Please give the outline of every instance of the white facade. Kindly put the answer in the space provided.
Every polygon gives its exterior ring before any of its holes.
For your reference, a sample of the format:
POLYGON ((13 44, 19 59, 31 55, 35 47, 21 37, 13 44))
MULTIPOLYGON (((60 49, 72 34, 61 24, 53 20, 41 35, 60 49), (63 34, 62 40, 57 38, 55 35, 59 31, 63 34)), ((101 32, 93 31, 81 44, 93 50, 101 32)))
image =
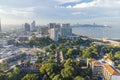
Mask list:
POLYGON ((61 63, 62 62, 64 61, 64 56, 62 50, 59 55, 61 63))
POLYGON ((55 41, 58 41, 58 29, 56 28, 51 28, 49 31, 50 34, 50 38, 55 41))
POLYGON ((120 76, 112 75, 111 78, 111 80, 120 80, 120 76))
POLYGON ((79 39, 79 36, 69 36, 67 37, 71 40, 75 40, 79 39))
POLYGON ((72 34, 72 27, 71 29, 70 24, 62 24, 61 27, 61 36, 71 36, 72 34))
POLYGON ((102 78, 102 80, 120 80, 120 74, 113 66, 108 63, 103 62, 105 63, 101 62, 103 61, 98 61, 94 60, 91 62, 92 74, 94 80, 95 77, 95 79, 99 77, 97 76, 101 76, 102 78))

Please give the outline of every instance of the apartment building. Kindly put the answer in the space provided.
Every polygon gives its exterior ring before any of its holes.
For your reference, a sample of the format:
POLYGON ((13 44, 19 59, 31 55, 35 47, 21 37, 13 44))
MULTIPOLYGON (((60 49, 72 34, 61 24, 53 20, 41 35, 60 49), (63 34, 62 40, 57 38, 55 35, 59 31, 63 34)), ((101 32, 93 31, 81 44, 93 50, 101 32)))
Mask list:
POLYGON ((113 67, 108 64, 104 64, 102 69, 102 73, 104 77, 105 80, 120 80, 120 73, 117 72, 113 67))
POLYGON ((99 78, 101 79, 99 80, 120 80, 120 74, 114 67, 114 66, 109 64, 109 61, 108 63, 106 62, 94 60, 92 61, 91 62, 92 75, 93 77, 92 76, 93 80, 95 79, 95 80, 99 78))

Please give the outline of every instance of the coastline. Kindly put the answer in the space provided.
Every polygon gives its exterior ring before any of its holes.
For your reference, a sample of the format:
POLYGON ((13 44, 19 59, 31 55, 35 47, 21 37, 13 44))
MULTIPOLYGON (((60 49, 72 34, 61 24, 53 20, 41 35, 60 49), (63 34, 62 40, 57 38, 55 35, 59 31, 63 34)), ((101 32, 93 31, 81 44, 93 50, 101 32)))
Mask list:
POLYGON ((79 34, 74 34, 72 35, 80 36, 80 37, 88 39, 94 41, 98 42, 107 43, 110 45, 115 46, 120 46, 120 39, 117 39, 117 40, 113 38, 114 39, 101 38, 93 38, 88 36, 84 36, 79 34))

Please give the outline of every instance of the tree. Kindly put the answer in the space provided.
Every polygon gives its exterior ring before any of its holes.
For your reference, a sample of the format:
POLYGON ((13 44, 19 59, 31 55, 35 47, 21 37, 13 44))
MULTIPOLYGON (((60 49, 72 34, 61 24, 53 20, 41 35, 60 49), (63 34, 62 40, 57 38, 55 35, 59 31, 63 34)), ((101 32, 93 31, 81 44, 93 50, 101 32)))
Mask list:
POLYGON ((120 63, 118 66, 118 69, 120 69, 120 63))
POLYGON ((88 50, 90 49, 83 49, 82 52, 82 58, 90 58, 92 55, 90 51, 88 50))
POLYGON ((6 75, 1 74, 3 75, 1 75, 0 73, 0 80, 7 80, 7 79, 6 75))
POLYGON ((40 68, 40 72, 45 75, 48 75, 49 77, 54 74, 57 74, 59 72, 57 64, 53 63, 45 63, 47 64, 43 64, 40 68))
POLYGON ((42 47, 47 46, 51 44, 52 43, 54 42, 48 37, 44 37, 42 38, 34 38, 29 41, 29 44, 32 48, 33 46, 42 47))
POLYGON ((71 79, 69 80, 73 79, 76 73, 75 69, 73 68, 75 67, 69 66, 65 67, 65 68, 61 70, 61 74, 64 79, 69 79, 67 80, 71 79))
POLYGON ((76 80, 83 80, 85 79, 79 76, 77 76, 73 79, 76 80))
POLYGON ((114 57, 111 51, 110 53, 108 53, 107 57, 112 60, 114 59, 114 57))
POLYGON ((52 51, 53 50, 56 48, 55 44, 50 44, 49 47, 52 51))
POLYGON ((38 78, 38 75, 34 74, 25 74, 27 75, 23 77, 22 80, 38 80, 39 76, 38 78))
POLYGON ((117 66, 119 64, 119 60, 118 59, 114 61, 117 66))
POLYGON ((20 69, 18 67, 14 67, 13 71, 14 79, 20 78, 21 74, 20 76, 20 69))
POLYGON ((117 51, 114 56, 117 58, 120 58, 120 51, 117 51))
POLYGON ((7 62, 3 62, 1 65, 1 68, 3 71, 8 69, 9 67, 7 62))
POLYGON ((92 58, 90 57, 97 59, 98 59, 98 58, 100 54, 99 55, 100 49, 101 48, 97 45, 95 44, 91 46, 84 49, 82 49, 82 58, 92 58))
POLYGON ((8 78, 8 80, 10 80, 14 79, 14 76, 12 72, 9 72, 6 74, 8 78))
POLYGON ((45 48, 45 52, 49 52, 49 48, 45 48))
POLYGON ((20 74, 20 69, 18 67, 14 67, 13 72, 15 74, 20 74))
POLYGON ((60 45, 59 48, 59 50, 63 52, 64 53, 68 52, 67 51, 67 50, 66 46, 62 45, 60 45))
POLYGON ((58 74, 55 76, 54 77, 52 80, 63 80, 62 76, 59 74, 58 74))
POLYGON ((18 67, 14 67, 13 72, 9 72, 8 71, 7 76, 9 80, 14 80, 19 79, 21 75, 20 76, 20 71, 18 67))
POLYGON ((73 51, 74 49, 73 48, 69 48, 66 54, 69 58, 73 55, 73 51))
POLYGON ((70 66, 74 66, 74 63, 72 59, 70 57, 69 60, 68 58, 64 64, 64 67, 70 66))

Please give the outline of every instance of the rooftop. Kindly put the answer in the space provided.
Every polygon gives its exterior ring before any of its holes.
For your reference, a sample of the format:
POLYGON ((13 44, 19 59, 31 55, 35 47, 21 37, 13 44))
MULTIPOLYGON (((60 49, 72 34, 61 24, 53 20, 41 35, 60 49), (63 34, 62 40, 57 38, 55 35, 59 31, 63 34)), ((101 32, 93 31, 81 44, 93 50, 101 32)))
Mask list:
POLYGON ((104 64, 104 67, 113 75, 120 75, 115 69, 108 64, 104 64))
POLYGON ((21 54, 21 52, 19 48, 13 47, 7 47, 5 48, 1 48, 0 51, 0 62, 3 60, 8 58, 14 56, 21 54))
POLYGON ((92 64, 97 65, 101 65, 101 63, 97 61, 92 61, 92 64))

